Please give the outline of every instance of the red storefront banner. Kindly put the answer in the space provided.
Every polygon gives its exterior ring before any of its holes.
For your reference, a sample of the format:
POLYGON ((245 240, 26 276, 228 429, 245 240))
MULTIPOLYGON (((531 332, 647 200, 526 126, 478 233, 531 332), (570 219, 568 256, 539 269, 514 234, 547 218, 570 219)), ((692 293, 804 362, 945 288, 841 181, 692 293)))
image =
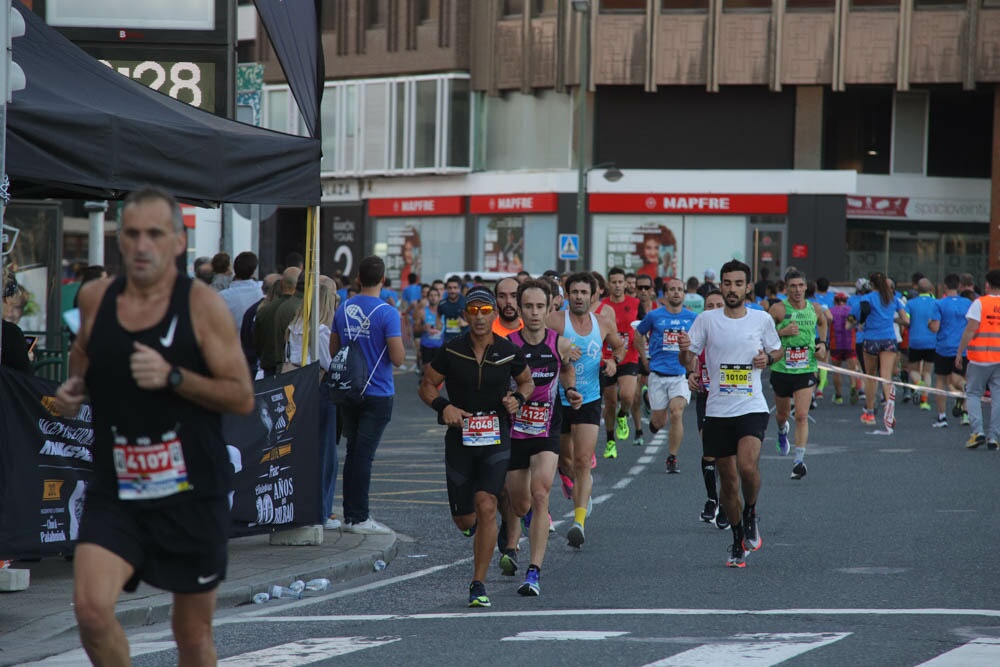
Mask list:
POLYGON ((907 218, 908 197, 851 196, 850 196, 846 197, 847 205, 847 217, 878 217, 907 218))
POLYGON ((486 215, 512 213, 552 213, 557 211, 557 193, 532 193, 530 194, 479 195, 470 197, 470 213, 486 215))
POLYGON ((679 214, 786 214, 788 210, 788 195, 760 194, 668 194, 658 193, 642 194, 594 193, 589 195, 589 211, 593 213, 656 213, 679 214))
POLYGON ((460 196, 445 196, 443 197, 402 198, 369 199, 368 204, 369 216, 374 217, 444 216, 463 215, 465 211, 465 198, 460 196))

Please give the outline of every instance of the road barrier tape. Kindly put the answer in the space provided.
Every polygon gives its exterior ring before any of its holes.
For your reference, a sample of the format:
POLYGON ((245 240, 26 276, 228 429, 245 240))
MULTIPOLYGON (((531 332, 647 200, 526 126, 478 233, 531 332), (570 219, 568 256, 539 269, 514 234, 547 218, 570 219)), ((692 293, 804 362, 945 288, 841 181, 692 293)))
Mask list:
MULTIPOLYGON (((963 399, 967 397, 966 393, 950 390, 945 390, 923 385, 901 382, 903 381, 894 380, 889 383, 898 387, 909 388, 919 393, 933 395, 942 395, 946 397, 960 398, 963 399)), ((880 377, 831 365, 823 362, 817 362, 818 368, 830 372, 857 378, 874 380, 881 383, 887 383, 884 379, 880 377)), ((990 397, 982 397, 982 402, 990 402, 990 397)))

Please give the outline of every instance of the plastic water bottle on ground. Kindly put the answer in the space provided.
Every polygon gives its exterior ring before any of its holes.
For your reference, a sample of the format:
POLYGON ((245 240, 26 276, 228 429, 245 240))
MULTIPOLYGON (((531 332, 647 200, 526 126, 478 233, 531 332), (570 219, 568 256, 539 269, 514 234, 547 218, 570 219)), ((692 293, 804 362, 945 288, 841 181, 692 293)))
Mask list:
POLYGON ((255 604, 262 604, 268 602, 270 598, 269 594, 265 592, 255 594, 252 598, 252 602, 255 604))
POLYGON ((387 567, 387 563, 383 560, 379 559, 373 563, 373 567, 374 571, 381 571, 387 567))
POLYGON ((276 585, 271 587, 271 597, 277 599, 301 599, 301 592, 288 587, 278 586, 276 585))
POLYGON ((310 591, 324 591, 330 586, 330 580, 325 578, 316 578, 305 583, 305 590, 310 591))
POLYGON ((288 587, 292 590, 301 593, 306 587, 306 583, 301 580, 297 580, 292 582, 288 587))

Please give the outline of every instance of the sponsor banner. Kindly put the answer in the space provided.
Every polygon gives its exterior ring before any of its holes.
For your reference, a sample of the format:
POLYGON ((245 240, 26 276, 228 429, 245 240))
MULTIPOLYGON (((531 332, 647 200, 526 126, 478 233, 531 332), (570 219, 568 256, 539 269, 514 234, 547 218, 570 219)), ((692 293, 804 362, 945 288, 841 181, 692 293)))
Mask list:
POLYGON ((479 195, 470 197, 470 212, 474 214, 535 213, 550 213, 557 212, 558 204, 556 193, 534 193, 532 194, 486 195, 479 195))
POLYGON ((856 195, 847 195, 847 218, 888 218, 952 222, 990 222, 990 203, 988 199, 954 199, 911 197, 895 197, 856 195))
MULTIPOLYGON (((0 560, 70 553, 75 542, 83 510, 86 486, 92 478, 94 443, 90 405, 83 405, 79 414, 68 418, 56 413, 53 398, 57 383, 0 367, 0 506, 0 560)), ((224 416, 223 434, 233 470, 231 500, 234 536, 268 532, 276 528, 321 523, 322 516, 318 420, 318 368, 314 365, 255 383, 257 406, 249 416, 224 416)))
POLYGON ((438 216, 461 215, 465 214, 465 201, 463 196, 445 196, 443 197, 401 198, 369 199, 368 203, 369 217, 419 216, 438 216))
POLYGON ((525 220, 523 216, 496 216, 489 219, 482 237, 483 249, 483 266, 486 271, 517 273, 524 268, 523 263, 525 247, 524 232, 524 224, 525 220))
POLYGON ((787 195, 761 194, 645 194, 593 193, 589 196, 589 210, 594 213, 657 213, 680 214, 786 214, 788 209, 787 195))

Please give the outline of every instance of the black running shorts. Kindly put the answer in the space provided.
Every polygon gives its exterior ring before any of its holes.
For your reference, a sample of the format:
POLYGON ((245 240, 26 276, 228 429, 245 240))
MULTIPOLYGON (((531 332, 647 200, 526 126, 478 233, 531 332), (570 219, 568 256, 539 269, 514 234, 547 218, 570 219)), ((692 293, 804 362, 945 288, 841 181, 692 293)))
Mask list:
POLYGON ((816 378, 815 373, 804 373, 798 374, 786 373, 772 370, 770 374, 770 383, 776 397, 787 398, 791 398, 795 391, 816 386, 816 378))
POLYGON ((706 414, 707 399, 708 393, 705 391, 695 393, 696 399, 695 401, 696 409, 697 427, 699 432, 703 432, 706 414))
POLYGON ((941 355, 935 352, 934 359, 934 374, 940 376, 945 376, 951 374, 956 374, 961 376, 965 376, 965 372, 968 362, 965 360, 961 369, 957 369, 954 364, 954 355, 948 356, 941 355))
POLYGON ((135 572, 123 589, 132 593, 141 580, 155 587, 175 593, 200 593, 214 590, 225 577, 227 565, 227 542, 231 524, 227 497, 213 499, 193 498, 153 509, 138 509, 125 502, 94 495, 86 495, 78 542, 96 544, 120 556, 134 568, 135 572))
POLYGON ((599 426, 601 419, 601 399, 588 403, 584 403, 577 411, 569 406, 562 406, 562 411, 561 428, 557 431, 563 434, 570 434, 572 424, 590 424, 599 426))
POLYGON ((911 347, 908 351, 908 361, 911 363, 915 363, 923 361, 929 362, 933 362, 935 353, 934 349, 918 349, 911 347))
POLYGON ((750 436, 763 441, 769 418, 769 413, 752 413, 735 417, 716 417, 706 416, 703 433, 703 451, 705 456, 720 458, 737 455, 739 439, 750 436))
POLYGON ((501 444, 486 446, 466 446, 462 444, 462 431, 456 428, 448 428, 445 437, 445 457, 447 489, 452 516, 461 516, 475 513, 475 494, 481 491, 499 497, 504 485, 511 454, 509 430, 501 429, 501 444))
POLYGON ((616 374, 610 377, 601 372, 600 376, 601 391, 617 384, 618 379, 629 376, 636 377, 640 376, 640 367, 639 363, 624 363, 617 366, 616 374))
POLYGON ((420 346, 420 358, 421 364, 430 364, 441 348, 440 346, 436 347, 430 347, 420 346))
POLYGON ((559 451, 559 432, 557 429, 554 436, 525 439, 511 439, 511 452, 509 466, 509 470, 521 470, 530 468, 530 457, 542 452, 552 452, 558 455, 559 451))

